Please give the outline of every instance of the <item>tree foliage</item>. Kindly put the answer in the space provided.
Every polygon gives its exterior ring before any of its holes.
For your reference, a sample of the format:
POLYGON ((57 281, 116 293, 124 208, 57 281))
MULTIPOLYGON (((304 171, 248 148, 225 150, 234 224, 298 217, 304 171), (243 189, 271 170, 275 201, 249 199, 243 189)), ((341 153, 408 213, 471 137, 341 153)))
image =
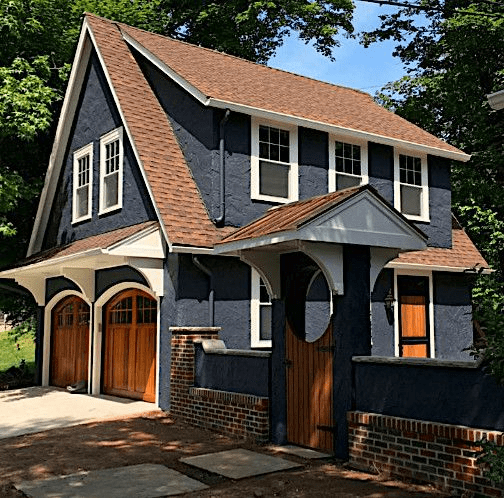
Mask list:
MULTIPOLYGON (((471 161, 464 163, 454 163, 452 169, 453 203, 454 211, 487 260, 496 271, 493 278, 481 277, 476 286, 473 297, 479 306, 479 316, 484 320, 492 349, 497 355, 504 333, 502 315, 504 303, 504 137, 504 111, 492 111, 487 100, 487 94, 504 89, 504 5, 497 2, 474 2, 470 0, 421 0, 421 5, 427 9, 421 14, 413 8, 401 8, 392 14, 380 16, 381 24, 376 30, 362 34, 362 42, 366 45, 383 40, 393 40, 397 42, 394 54, 406 65, 407 75, 400 80, 387 85, 377 97, 378 101, 407 119, 472 155, 471 161)), ((498 369, 504 380, 504 368, 498 369)))

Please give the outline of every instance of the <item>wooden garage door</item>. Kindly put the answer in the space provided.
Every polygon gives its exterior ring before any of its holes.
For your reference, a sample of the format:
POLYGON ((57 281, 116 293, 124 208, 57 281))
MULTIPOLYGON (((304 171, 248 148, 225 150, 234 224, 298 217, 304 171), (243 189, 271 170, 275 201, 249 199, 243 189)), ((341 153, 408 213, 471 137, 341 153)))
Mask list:
POLYGON ((89 336, 89 319, 90 315, 89 306, 80 298, 76 296, 69 296, 56 305, 52 312, 51 355, 50 384, 60 387, 65 387, 80 381, 88 381, 89 336))
POLYGON ((152 402, 155 402, 156 370, 156 340, 157 308, 156 301, 146 294, 138 290, 128 290, 117 295, 106 305, 105 314, 105 336, 103 362, 103 393, 152 402))
POLYGON ((330 324, 323 336, 314 342, 310 343, 297 337, 287 322, 286 333, 287 400, 287 433, 289 442, 301 445, 328 451, 333 451, 332 391, 333 363, 332 328, 330 324))

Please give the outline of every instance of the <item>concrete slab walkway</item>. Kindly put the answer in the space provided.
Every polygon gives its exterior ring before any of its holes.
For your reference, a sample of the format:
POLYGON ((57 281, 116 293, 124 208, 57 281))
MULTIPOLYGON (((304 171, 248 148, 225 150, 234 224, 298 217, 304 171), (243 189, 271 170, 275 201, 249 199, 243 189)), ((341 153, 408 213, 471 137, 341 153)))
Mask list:
POLYGON ((0 392, 0 439, 34 433, 52 429, 77 425, 99 420, 104 420, 157 411, 155 404, 102 395, 97 396, 77 394, 70 394, 67 390, 51 387, 33 387, 23 389, 0 392))
POLYGON ((86 472, 40 481, 24 482, 16 487, 32 498, 130 498, 154 498, 177 495, 190 492, 200 491, 209 487, 196 480, 190 478, 176 471, 159 464, 141 464, 118 468, 86 472))

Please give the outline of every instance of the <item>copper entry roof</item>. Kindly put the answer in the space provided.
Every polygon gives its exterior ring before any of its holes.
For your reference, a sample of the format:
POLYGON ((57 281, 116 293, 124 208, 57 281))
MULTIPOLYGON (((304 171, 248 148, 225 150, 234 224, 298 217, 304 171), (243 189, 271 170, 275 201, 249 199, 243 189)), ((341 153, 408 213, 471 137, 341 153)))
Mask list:
MULTIPOLYGON (((58 246, 38 253, 23 260, 17 264, 12 268, 19 268, 35 264, 65 257, 80 254, 95 249, 106 249, 111 246, 126 239, 127 238, 150 228, 159 227, 159 223, 155 221, 146 222, 126 227, 78 240, 62 246, 58 246)), ((2 271, 11 269, 7 268, 2 271)))

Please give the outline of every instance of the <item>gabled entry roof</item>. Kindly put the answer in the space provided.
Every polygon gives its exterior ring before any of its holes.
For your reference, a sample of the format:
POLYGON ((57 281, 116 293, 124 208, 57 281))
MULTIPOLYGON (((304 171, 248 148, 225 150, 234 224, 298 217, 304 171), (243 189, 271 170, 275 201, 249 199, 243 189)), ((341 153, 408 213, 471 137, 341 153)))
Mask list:
POLYGON ((401 214, 391 207, 372 187, 367 185, 351 188, 270 209, 264 216, 243 227, 216 244, 215 249, 216 253, 226 253, 274 245, 291 241, 304 241, 352 244, 394 248, 405 250, 422 249, 426 247, 426 236, 401 214))

